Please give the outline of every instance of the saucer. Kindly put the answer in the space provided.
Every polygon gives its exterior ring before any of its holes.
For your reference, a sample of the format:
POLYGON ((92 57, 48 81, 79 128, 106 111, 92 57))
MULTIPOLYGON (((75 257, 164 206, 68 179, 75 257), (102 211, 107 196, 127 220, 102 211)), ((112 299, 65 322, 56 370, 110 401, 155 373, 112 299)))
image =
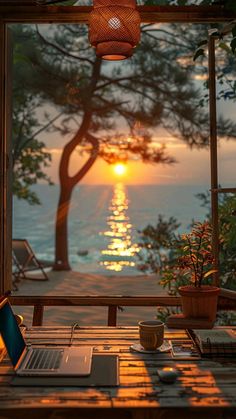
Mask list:
POLYGON ((158 348, 154 350, 146 350, 142 347, 140 343, 134 344, 133 343, 130 347, 131 350, 142 353, 148 353, 152 354, 157 353, 167 352, 171 350, 171 345, 169 341, 165 340, 162 345, 158 348))

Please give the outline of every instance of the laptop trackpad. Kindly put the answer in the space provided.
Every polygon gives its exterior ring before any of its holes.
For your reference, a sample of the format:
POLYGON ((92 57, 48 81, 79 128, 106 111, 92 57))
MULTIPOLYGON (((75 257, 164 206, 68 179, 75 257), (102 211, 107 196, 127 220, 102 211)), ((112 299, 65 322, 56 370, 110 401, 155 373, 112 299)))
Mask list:
POLYGON ((89 347, 81 348, 76 347, 74 348, 70 348, 66 350, 64 355, 63 358, 62 364, 58 372, 59 376, 60 374, 69 375, 89 375, 91 371, 92 356, 92 352, 93 348, 89 347))

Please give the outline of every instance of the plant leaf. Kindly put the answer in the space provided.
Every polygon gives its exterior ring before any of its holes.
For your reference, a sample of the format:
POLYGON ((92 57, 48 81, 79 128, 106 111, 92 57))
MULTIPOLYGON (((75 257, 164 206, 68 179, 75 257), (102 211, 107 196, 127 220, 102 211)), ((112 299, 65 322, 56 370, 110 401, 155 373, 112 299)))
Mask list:
POLYGON ((179 6, 183 6, 187 4, 187 0, 178 0, 178 4, 179 6))
POLYGON ((236 37, 236 25, 235 25, 232 30, 232 33, 233 37, 236 37))
POLYGON ((220 42, 219 45, 219 47, 227 52, 231 52, 231 50, 228 45, 224 42, 220 42))
POLYGON ((216 269, 211 269, 211 270, 207 272, 202 276, 205 278, 206 278, 212 274, 218 272, 218 270, 216 269))
POLYGON ((235 0, 227 0, 225 6, 225 8, 232 11, 236 11, 236 5, 235 0))
POLYGON ((201 41, 198 43, 198 48, 207 44, 207 40, 206 39, 201 41))
POLYGON ((234 37, 230 44, 231 48, 233 53, 235 53, 236 47, 236 37, 234 37))
POLYGON ((200 56, 204 56, 204 49, 200 47, 200 48, 197 49, 194 55, 193 60, 193 61, 197 61, 195 60, 200 56))

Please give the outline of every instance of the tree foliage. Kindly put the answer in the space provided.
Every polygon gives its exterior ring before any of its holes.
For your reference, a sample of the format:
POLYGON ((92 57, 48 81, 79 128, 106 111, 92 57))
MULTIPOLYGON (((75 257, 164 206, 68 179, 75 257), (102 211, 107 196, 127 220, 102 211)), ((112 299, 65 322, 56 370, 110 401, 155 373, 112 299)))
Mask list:
MULTIPOLYGON (((223 194, 219 196, 219 233, 220 255, 220 279, 223 286, 227 288, 236 290, 236 271, 235 267, 236 257, 236 210, 235 212, 236 204, 236 199, 235 194, 223 194)), ((209 193, 198 194, 200 199, 201 199, 203 207, 208 208, 208 219, 210 219, 210 206, 209 193)))
POLYGON ((13 193, 17 198, 26 200, 30 204, 39 204, 40 202, 36 193, 32 191, 31 186, 42 180, 51 184, 50 179, 45 172, 45 168, 49 167, 51 160, 51 156, 49 152, 45 150, 45 144, 36 137, 40 134, 42 127, 37 116, 37 109, 40 103, 39 98, 32 92, 25 87, 25 82, 26 78, 31 76, 29 69, 30 64, 22 44, 18 40, 17 35, 18 31, 16 31, 14 40, 13 93, 12 133, 12 150, 13 172, 13 193))
MULTIPOLYGON (((166 220, 159 214, 156 226, 149 225, 140 232, 141 249, 139 269, 148 273, 158 273, 160 276, 160 284, 167 288, 170 293, 176 294, 177 290, 180 285, 185 285, 188 281, 181 268, 181 263, 183 262, 182 267, 187 269, 185 252, 189 250, 184 246, 190 246, 187 241, 188 235, 179 235, 178 230, 180 223, 172 217, 166 220)), ((236 271, 235 267, 236 261, 236 198, 234 194, 230 194, 222 196, 219 202, 219 234, 220 256, 219 275, 222 287, 236 290, 236 271)), ((211 221, 209 206, 209 194, 202 193, 197 195, 202 202, 202 205, 208 209, 206 216, 207 224, 211 221)), ((209 252, 210 241, 206 242, 206 248, 201 250, 209 252)), ((206 265, 208 271, 210 267, 206 265)), ((207 252, 205 255, 207 260, 207 252)), ((197 242, 200 236, 198 235, 197 242)))
MULTIPOLYGON (((31 144, 36 150, 35 164, 29 169, 25 149, 21 147, 19 155, 26 174, 28 169, 30 174, 27 186, 41 178, 48 180, 41 167, 48 164, 50 157, 44 150, 44 145, 36 140, 36 136, 32 131, 32 127, 38 127, 38 131, 49 130, 69 139, 63 150, 59 170, 59 176, 61 189, 57 214, 56 233, 57 265, 69 267, 67 251, 67 222, 72 191, 75 186, 86 174, 99 156, 109 163, 137 158, 147 163, 173 163, 175 159, 167 153, 162 137, 158 139, 159 144, 153 140, 154 129, 161 126, 173 136, 180 138, 189 146, 199 148, 209 146, 209 127, 208 116, 204 108, 199 107, 200 93, 193 81, 193 66, 181 64, 181 58, 193 52, 192 38, 194 27, 174 25, 167 27, 145 24, 142 28, 142 39, 132 59, 113 65, 105 63, 98 59, 88 43, 87 30, 86 25, 56 25, 45 28, 35 28, 27 25, 16 28, 17 41, 20 45, 20 54, 27 58, 28 66, 22 63, 23 70, 19 72, 19 78, 24 88, 24 96, 28 98, 32 111, 27 126, 30 131, 31 143, 23 141, 22 145, 31 144), (87 161, 72 177, 69 172, 69 165, 74 152, 87 155, 87 161), (32 110, 36 103, 41 113, 46 106, 54 111, 44 114, 44 122, 34 120, 36 113, 32 110)), ((219 118, 219 134, 227 138, 236 137, 236 125, 232 121, 219 118)), ((28 149, 28 154, 32 154, 32 149, 28 149)), ((207 29, 200 27, 203 32, 207 29)))
MULTIPOLYGON (((185 257, 184 244, 177 230, 180 225, 176 219, 170 218, 166 220, 159 214, 157 226, 149 225, 140 232, 140 238, 142 250, 139 254, 140 260, 139 269, 147 273, 157 273, 159 276, 159 283, 172 295, 177 295, 179 286, 187 285, 190 281, 184 274, 178 262, 185 257)), ((220 246, 219 273, 220 283, 222 287, 236 291, 236 271, 235 267, 236 263, 236 199, 235 194, 223 194, 219 200, 219 248, 220 246)), ((223 312, 218 315, 218 322, 229 325, 235 324, 236 316, 232 312, 226 313, 223 312)), ((203 205, 207 210, 206 221, 210 222, 210 200, 209 192, 197 194, 203 205)), ((165 322, 168 316, 179 311, 168 306, 164 308, 158 307, 158 318, 165 322)))

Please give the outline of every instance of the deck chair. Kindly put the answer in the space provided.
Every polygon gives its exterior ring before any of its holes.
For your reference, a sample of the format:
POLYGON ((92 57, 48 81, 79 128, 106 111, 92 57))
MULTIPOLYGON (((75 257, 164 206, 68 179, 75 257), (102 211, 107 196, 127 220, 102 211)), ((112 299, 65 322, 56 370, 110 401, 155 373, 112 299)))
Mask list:
POLYGON ((29 243, 26 239, 12 239, 12 247, 13 269, 13 284, 16 290, 17 288, 17 284, 21 278, 27 279, 38 280, 49 280, 48 276, 44 269, 44 268, 52 266, 52 263, 48 262, 44 262, 37 259, 29 243), (40 276, 31 276, 26 273, 33 271, 40 271, 40 276))

